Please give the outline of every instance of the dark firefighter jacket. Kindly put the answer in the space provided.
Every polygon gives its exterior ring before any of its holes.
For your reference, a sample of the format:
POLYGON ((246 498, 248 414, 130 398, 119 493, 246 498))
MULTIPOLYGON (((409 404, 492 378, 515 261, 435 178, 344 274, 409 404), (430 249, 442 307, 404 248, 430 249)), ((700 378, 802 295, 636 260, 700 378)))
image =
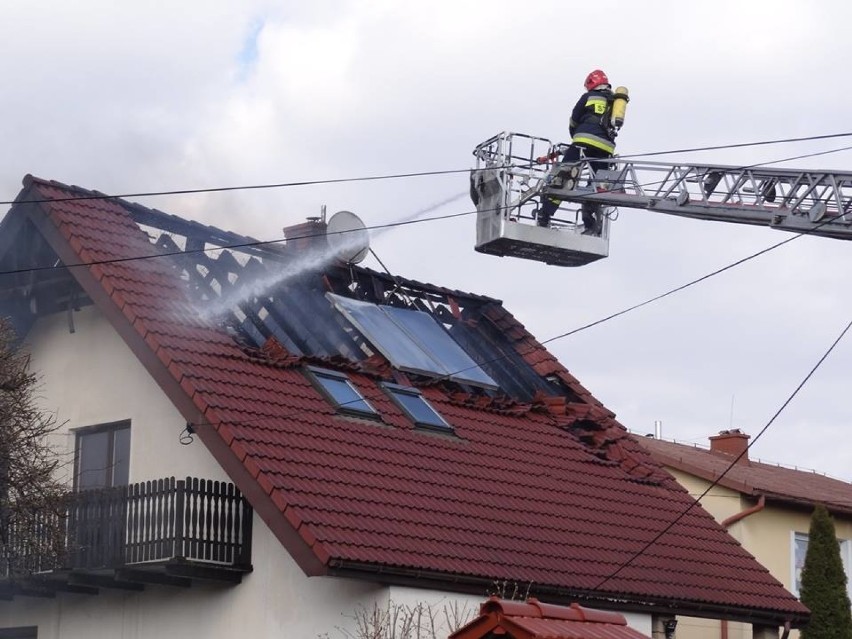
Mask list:
POLYGON ((583 146, 598 148, 610 154, 614 154, 615 146, 614 137, 608 125, 613 99, 613 92, 608 89, 596 89, 587 92, 580 97, 572 112, 569 124, 569 131, 572 137, 572 143, 583 146))

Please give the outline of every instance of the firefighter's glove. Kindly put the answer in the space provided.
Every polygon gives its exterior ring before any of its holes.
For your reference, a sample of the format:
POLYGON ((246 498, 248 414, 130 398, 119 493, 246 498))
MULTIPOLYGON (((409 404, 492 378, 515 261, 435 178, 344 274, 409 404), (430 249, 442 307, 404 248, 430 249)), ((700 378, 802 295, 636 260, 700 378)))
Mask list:
POLYGON ((546 155, 545 156, 541 156, 535 159, 536 164, 544 164, 549 163, 551 159, 550 156, 546 155))

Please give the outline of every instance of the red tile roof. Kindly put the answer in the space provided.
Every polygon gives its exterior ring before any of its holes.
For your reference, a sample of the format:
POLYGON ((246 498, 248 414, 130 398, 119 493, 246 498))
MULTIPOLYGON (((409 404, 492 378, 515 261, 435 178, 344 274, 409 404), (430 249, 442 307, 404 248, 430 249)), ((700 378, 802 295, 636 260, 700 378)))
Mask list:
MULTIPOLYGON (((422 393, 455 429, 456 438, 417 431, 377 385, 376 366, 346 364, 352 382, 381 414, 380 422, 342 416, 316 391, 299 366, 303 358, 288 356, 282 347, 250 351, 194 309, 175 257, 108 262, 159 253, 132 215, 173 217, 116 199, 67 199, 92 195, 89 191, 28 177, 18 201, 52 199, 56 201, 15 205, 8 217, 27 214, 65 264, 100 262, 71 272, 189 422, 285 547, 308 574, 332 574, 481 592, 496 579, 531 585, 532 592, 558 600, 624 605, 772 622, 790 618, 797 626, 808 611, 703 510, 691 508, 692 498, 654 462, 607 410, 495 300, 484 299, 484 311, 468 323, 495 332, 539 374, 562 382, 563 396, 539 392, 531 403, 496 400, 452 390, 449 384, 423 384, 422 393), (636 557, 663 529, 672 528, 636 557)), ((422 285, 432 296, 449 290, 422 285)), ((450 291, 460 300, 467 294, 450 291)))
MULTIPOLYGON (((723 486, 755 498, 763 496, 767 499, 799 507, 811 507, 819 502, 833 512, 847 516, 852 515, 852 484, 810 471, 789 468, 757 461, 744 459, 734 465, 718 483, 723 486)), ((638 439, 657 461, 672 468, 712 481, 719 477, 730 465, 733 460, 732 456, 697 446, 645 437, 638 439)))
POLYGON ((625 618, 620 614, 587 609, 576 604, 561 606, 542 603, 531 597, 527 602, 505 601, 492 597, 481 606, 480 616, 451 635, 448 639, 482 639, 499 635, 511 636, 516 639, 650 639, 628 626, 625 618))

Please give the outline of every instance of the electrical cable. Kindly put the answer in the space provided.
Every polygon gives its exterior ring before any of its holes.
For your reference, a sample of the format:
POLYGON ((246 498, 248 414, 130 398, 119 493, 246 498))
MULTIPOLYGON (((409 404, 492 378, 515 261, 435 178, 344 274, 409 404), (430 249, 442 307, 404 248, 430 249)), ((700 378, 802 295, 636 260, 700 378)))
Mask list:
MULTIPOLYGON (((0 271, 0 276, 19 274, 65 268, 69 268, 127 262, 131 261, 226 250, 249 248, 281 243, 290 240, 308 239, 316 236, 345 233, 352 231, 339 231, 330 233, 324 232, 305 234, 288 238, 278 238, 270 240, 254 240, 242 243, 179 251, 168 251, 149 255, 114 258, 69 264, 58 263, 50 266, 21 268, 0 271)), ((364 230, 377 230, 466 216, 485 211, 471 210, 458 213, 416 219, 408 218, 400 221, 370 226, 366 226, 364 230)), ((852 145, 833 149, 731 168, 731 170, 740 170, 845 151, 852 150, 852 145)), ((115 196, 99 195, 39 200, 23 200, 18 203, 40 203, 70 201, 81 199, 107 199, 140 196, 139 195, 115 196)), ((637 185, 643 188, 664 183, 664 179, 637 185)), ((148 193, 148 195, 170 194, 170 192, 148 193)), ((233 190, 244 187, 223 187, 233 190)), ((244 188, 266 188, 261 186, 244 188)), ((500 206, 490 210, 500 210, 500 206)), ((600 191, 604 194, 610 191, 600 191)), ((820 228, 821 224, 814 228, 820 228)))
POLYGON ((213 193, 248 190, 260 190, 306 186, 336 184, 433 176, 471 172, 467 169, 443 170, 342 178, 337 178, 247 185, 154 191, 135 192, 111 195, 94 192, 86 195, 26 200, 12 200, 0 201, 0 205, 29 204, 85 200, 104 200, 176 195, 213 193))
POLYGON ((700 502, 727 474, 769 428, 797 395, 852 327, 851 319, 832 343, 770 419, 750 442, 710 484, 695 500, 661 531, 602 581, 593 588, 597 590, 617 575, 655 544, 700 502))
MULTIPOLYGON (((86 195, 52 198, 24 200, 8 200, 0 201, 0 205, 29 204, 83 200, 104 200, 161 196, 212 193, 248 190, 261 190, 316 185, 322 185, 434 176, 462 173, 469 173, 472 169, 441 170, 340 178, 246 185, 153 191, 130 192, 121 194, 110 195, 96 192, 86 195)), ((621 158, 646 157, 678 153, 718 150, 807 141, 812 141, 852 136, 852 132, 820 135, 744 143, 740 143, 643 153, 616 157, 621 158)))
POLYGON ((801 237, 804 233, 794 235, 745 257, 739 259, 702 276, 655 296, 599 319, 566 332, 544 340, 541 344, 547 344, 583 331, 618 317, 684 290, 724 272, 780 247, 801 237))
POLYGON ((618 157, 623 158, 648 157, 678 153, 699 152, 713 150, 717 150, 750 147, 786 143, 822 140, 852 136, 852 132, 811 136, 745 143, 689 148, 653 152, 639 153, 618 157))
MULTIPOLYGON (((75 268, 135 261, 226 250, 243 249, 317 237, 357 232, 364 230, 379 230, 426 222, 437 221, 476 214, 476 210, 417 219, 409 219, 377 225, 367 226, 363 229, 347 230, 332 232, 325 231, 266 240, 255 240, 233 244, 225 244, 208 248, 204 248, 174 251, 167 251, 146 255, 141 255, 118 258, 112 258, 67 264, 57 263, 49 266, 33 267, 0 271, 0 276, 52 270, 66 268, 75 268)), ((497 206, 494 210, 500 210, 497 206)))

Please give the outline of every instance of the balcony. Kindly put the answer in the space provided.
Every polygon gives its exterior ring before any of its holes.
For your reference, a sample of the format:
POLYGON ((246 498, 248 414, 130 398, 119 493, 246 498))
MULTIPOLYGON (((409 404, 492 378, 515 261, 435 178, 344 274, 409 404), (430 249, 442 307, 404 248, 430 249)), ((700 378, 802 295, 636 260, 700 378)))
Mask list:
POLYGON ((107 489, 80 492, 70 495, 67 510, 61 515, 52 514, 26 527, 11 527, 7 556, 0 556, 0 598, 8 599, 16 595, 53 596, 58 592, 98 594, 100 588, 141 590, 150 585, 188 587, 197 581, 238 585, 244 574, 251 571, 252 509, 233 484, 189 477, 180 481, 172 477, 107 489))

